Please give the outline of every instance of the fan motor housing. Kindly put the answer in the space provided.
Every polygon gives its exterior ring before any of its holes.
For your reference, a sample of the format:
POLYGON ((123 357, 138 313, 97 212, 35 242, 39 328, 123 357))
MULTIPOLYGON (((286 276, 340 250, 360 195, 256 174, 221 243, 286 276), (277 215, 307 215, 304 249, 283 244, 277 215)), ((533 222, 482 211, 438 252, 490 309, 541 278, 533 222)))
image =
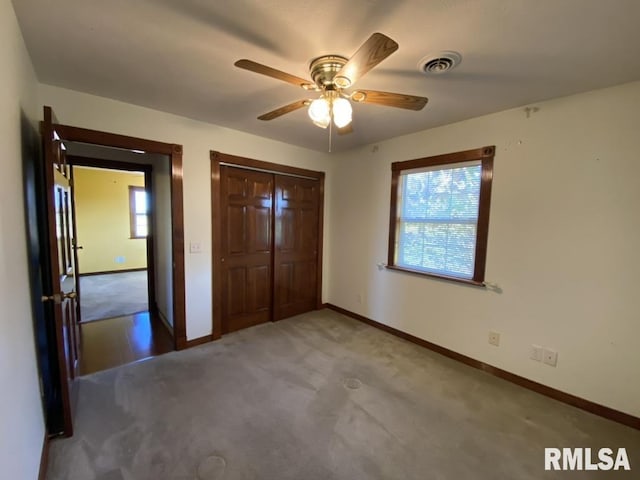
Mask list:
POLYGON ((336 55, 326 55, 313 59, 310 63, 309 69, 311 77, 318 87, 325 89, 333 89, 334 85, 334 77, 341 69, 347 63, 348 59, 344 57, 336 55))

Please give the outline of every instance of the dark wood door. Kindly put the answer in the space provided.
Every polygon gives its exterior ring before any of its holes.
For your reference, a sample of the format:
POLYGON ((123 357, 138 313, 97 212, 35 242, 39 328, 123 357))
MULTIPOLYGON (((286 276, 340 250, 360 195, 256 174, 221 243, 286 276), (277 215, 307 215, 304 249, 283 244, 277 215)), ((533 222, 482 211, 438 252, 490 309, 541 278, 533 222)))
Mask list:
POLYGON ((222 232, 220 265, 222 282, 222 333, 226 333, 272 320, 272 267, 273 221, 272 217, 273 195, 273 174, 222 166, 220 171, 221 211, 222 232))
POLYGON ((50 107, 45 107, 42 128, 45 180, 48 242, 50 265, 50 281, 51 291, 44 292, 43 301, 52 304, 52 308, 47 310, 52 314, 49 321, 54 323, 55 338, 60 384, 60 399, 64 423, 63 433, 68 436, 72 435, 72 402, 71 398, 72 386, 78 368, 78 327, 76 319, 76 279, 73 249, 73 215, 71 209, 71 196, 70 167, 66 161, 64 147, 55 129, 56 119, 50 107))
MULTIPOLYGON (((83 246, 78 245, 76 214, 74 174, 73 166, 70 161, 69 164, 71 185, 70 192, 70 199, 71 229, 70 233, 71 237, 72 261, 73 261, 74 273, 73 277, 75 282, 76 300, 76 323, 80 324, 82 320, 80 304, 81 300, 80 281, 80 271, 78 261, 78 250, 83 249, 83 246)), ((79 347, 79 338, 77 344, 79 347)))
POLYGON ((274 321, 316 309, 317 303, 317 266, 319 242, 319 181, 289 176, 275 175, 275 239, 274 272, 275 285, 274 296, 274 321))

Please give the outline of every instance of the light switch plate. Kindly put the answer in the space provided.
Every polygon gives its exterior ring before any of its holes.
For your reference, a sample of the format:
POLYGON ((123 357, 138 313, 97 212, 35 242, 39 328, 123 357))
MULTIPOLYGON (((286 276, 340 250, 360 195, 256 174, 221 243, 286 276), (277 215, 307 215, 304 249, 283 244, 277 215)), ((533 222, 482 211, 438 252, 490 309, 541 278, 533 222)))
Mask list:
POLYGON ((202 247, 201 242, 190 242, 190 253, 195 254, 201 253, 202 251, 202 247))
POLYGON ((531 344, 530 354, 530 358, 533 360, 540 362, 543 360, 543 348, 542 346, 533 344, 532 346, 531 344))

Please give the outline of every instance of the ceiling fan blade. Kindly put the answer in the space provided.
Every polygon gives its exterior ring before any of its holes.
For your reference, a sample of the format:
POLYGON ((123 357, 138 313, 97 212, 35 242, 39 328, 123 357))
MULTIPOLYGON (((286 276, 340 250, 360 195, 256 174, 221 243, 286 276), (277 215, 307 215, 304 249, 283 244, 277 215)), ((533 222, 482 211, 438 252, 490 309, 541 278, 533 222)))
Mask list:
POLYGON ((357 103, 367 103, 413 110, 418 111, 423 109, 428 102, 428 98, 424 97, 402 94, 369 90, 357 90, 351 94, 351 100, 357 103))
POLYGON ((260 120, 266 121, 274 119, 283 115, 304 107, 309 105, 309 100, 300 100, 284 106, 264 114, 258 117, 259 121, 260 120))
POLYGON ((233 64, 237 67, 240 68, 264 75, 292 84, 303 88, 306 90, 316 90, 317 88, 311 81, 281 71, 246 59, 240 59, 233 64))
POLYGON ((344 127, 340 128, 337 129, 337 133, 340 135, 346 135, 354 132, 353 131, 352 123, 350 123, 344 127))
POLYGON ((356 52, 339 71, 334 78, 334 83, 341 88, 347 88, 355 83, 361 77, 378 64, 398 49, 398 44, 390 38, 380 33, 374 33, 356 52))

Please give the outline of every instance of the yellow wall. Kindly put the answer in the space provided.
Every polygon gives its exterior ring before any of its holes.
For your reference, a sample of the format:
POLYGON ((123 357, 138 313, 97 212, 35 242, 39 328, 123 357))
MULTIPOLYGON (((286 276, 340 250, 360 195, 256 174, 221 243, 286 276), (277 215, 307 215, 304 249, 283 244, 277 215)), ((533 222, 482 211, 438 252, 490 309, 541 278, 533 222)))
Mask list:
POLYGON ((129 198, 129 186, 144 186, 144 177, 142 173, 75 167, 74 172, 75 199, 76 203, 77 244, 84 247, 78 251, 79 274, 109 271, 114 271, 146 267, 146 241, 142 239, 130 239, 129 198))

